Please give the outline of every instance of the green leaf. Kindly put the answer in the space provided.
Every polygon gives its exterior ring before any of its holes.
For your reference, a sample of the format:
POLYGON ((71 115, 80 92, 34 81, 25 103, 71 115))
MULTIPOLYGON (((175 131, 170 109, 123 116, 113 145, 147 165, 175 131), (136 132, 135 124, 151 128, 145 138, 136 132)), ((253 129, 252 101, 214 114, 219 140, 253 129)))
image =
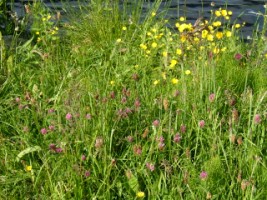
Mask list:
POLYGON ((130 179, 128 179, 128 183, 131 189, 135 192, 137 192, 139 188, 139 186, 138 179, 134 176, 132 175, 130 179))
POLYGON ((29 147, 22 151, 17 155, 16 161, 19 162, 21 158, 25 155, 36 151, 40 151, 41 149, 41 147, 39 146, 35 146, 33 147, 29 147))

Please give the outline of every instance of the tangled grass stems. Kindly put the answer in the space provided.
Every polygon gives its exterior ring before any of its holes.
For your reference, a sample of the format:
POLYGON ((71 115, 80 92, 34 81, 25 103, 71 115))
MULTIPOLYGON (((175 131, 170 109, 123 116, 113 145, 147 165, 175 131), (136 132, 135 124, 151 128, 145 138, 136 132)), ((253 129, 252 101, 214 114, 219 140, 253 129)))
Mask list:
MULTIPOLYGON (((129 8, 125 2, 122 10, 116 2, 105 1, 104 5, 97 3, 81 8, 78 21, 72 20, 63 24, 41 6, 33 5, 33 9, 41 8, 40 15, 33 15, 32 39, 13 50, 1 48, 1 75, 4 81, 0 89, 0 139, 1 143, 0 152, 0 198, 16 199, 22 197, 26 199, 162 199, 191 199, 262 199, 266 196, 267 178, 262 175, 266 173, 266 123, 267 119, 266 104, 266 69, 267 57, 264 37, 258 37, 249 44, 242 42, 238 36, 238 31, 243 25, 221 23, 231 18, 231 11, 222 8, 214 11, 210 19, 199 20, 195 25, 187 22, 185 16, 177 16, 177 22, 174 30, 166 27, 167 21, 158 12, 159 0, 154 4, 143 20, 138 6, 129 8), (64 29, 64 34, 59 36, 60 29, 64 29)), ((142 2, 135 4, 140 6, 142 2)))

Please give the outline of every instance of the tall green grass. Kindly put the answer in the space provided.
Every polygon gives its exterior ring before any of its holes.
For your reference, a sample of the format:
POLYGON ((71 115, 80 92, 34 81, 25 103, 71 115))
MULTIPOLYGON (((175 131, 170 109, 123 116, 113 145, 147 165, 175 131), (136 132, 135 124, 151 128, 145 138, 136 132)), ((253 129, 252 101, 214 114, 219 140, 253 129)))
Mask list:
MULTIPOLYGON (((51 12, 34 3, 30 17, 32 25, 32 39, 21 45, 8 50, 2 47, 1 56, 1 72, 4 78, 0 88, 1 99, 0 110, 0 195, 1 199, 198 199, 263 199, 267 196, 266 159, 266 104, 267 86, 265 38, 261 37, 249 44, 238 39, 238 30, 230 26, 214 28, 214 32, 208 32, 215 38, 211 41, 200 35, 191 34, 196 29, 180 32, 176 28, 172 30, 166 27, 168 22, 158 10, 161 1, 154 2, 145 15, 140 9, 143 1, 124 1, 123 6, 116 1, 93 2, 87 6, 83 7, 79 10, 78 19, 71 15, 67 23, 61 23, 51 12), (218 32, 223 32, 223 37, 219 39, 214 35, 218 32), (226 37, 226 31, 231 31, 232 37, 226 37), (195 41, 194 37, 199 38, 199 42, 195 41)), ((223 18, 213 16, 207 24, 223 18)), ((185 23, 177 17, 180 26, 185 23)))

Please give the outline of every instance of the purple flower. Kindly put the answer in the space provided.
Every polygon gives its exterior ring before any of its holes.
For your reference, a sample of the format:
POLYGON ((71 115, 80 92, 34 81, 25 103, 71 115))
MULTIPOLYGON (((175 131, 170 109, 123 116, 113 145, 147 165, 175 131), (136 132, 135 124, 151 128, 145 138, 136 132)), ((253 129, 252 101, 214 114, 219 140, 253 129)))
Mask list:
POLYGON ((132 110, 131 109, 127 107, 128 108, 125 108, 124 112, 127 114, 131 114, 132 112, 132 110))
POLYGON ((21 104, 20 103, 18 107, 19 109, 20 110, 21 110, 25 107, 21 104))
POLYGON ((59 147, 55 149, 55 152, 58 153, 62 153, 63 151, 63 149, 59 147))
POLYGON ((163 136, 159 136, 161 137, 157 137, 157 141, 161 143, 164 143, 165 140, 163 136))
POLYGON ((86 178, 90 176, 90 171, 86 170, 88 171, 85 171, 84 175, 86 178))
POLYGON ((82 155, 81 158, 82 161, 85 161, 86 160, 86 156, 84 155, 82 155))
POLYGON ((116 96, 114 91, 111 91, 110 96, 111 99, 115 99, 115 95, 116 96))
POLYGON ((67 113, 66 116, 66 120, 71 120, 72 118, 72 114, 71 113, 67 113))
POLYGON ((49 149, 55 151, 56 151, 56 145, 52 143, 49 145, 49 149))
POLYGON ((48 111, 49 115, 50 113, 54 113, 56 111, 53 109, 49 109, 48 111))
POLYGON ((15 98, 16 103, 19 103, 20 102, 20 98, 18 97, 15 98))
POLYGON ((133 147, 133 151, 135 155, 141 155, 142 151, 142 149, 140 145, 136 145, 133 147))
POLYGON ((254 117, 254 123, 257 124, 261 123, 261 115, 260 114, 256 114, 254 117))
POLYGON ((201 180, 205 180, 206 179, 208 175, 206 171, 202 171, 200 174, 200 178, 201 180))
POLYGON ((179 143, 181 139, 181 137, 178 132, 174 137, 173 141, 176 143, 179 143))
POLYGON ((50 131, 54 131, 55 130, 55 126, 53 125, 49 125, 49 129, 50 131))
POLYGON ((236 53, 234 57, 236 60, 240 60, 242 58, 242 54, 238 53, 237 54, 236 53))
POLYGON ((121 102, 122 104, 123 102, 123 104, 127 102, 127 98, 126 97, 122 97, 121 102))
POLYGON ((209 95, 209 100, 210 102, 214 102, 215 98, 215 94, 213 93, 209 95))
POLYGON ((160 121, 158 120, 154 120, 153 122, 153 126, 156 127, 158 127, 160 125, 160 121))
POLYGON ((133 142, 134 139, 132 135, 131 137, 130 135, 126 137, 126 139, 129 143, 133 142))
POLYGON ((181 133, 185 133, 186 131, 186 125, 183 125, 183 123, 180 127, 180 131, 181 133))
POLYGON ((205 126, 205 122, 206 121, 202 120, 200 121, 199 122, 199 127, 202 128, 205 126))
POLYGON ((161 142, 159 142, 158 145, 159 150, 163 150, 165 146, 165 143, 161 142))
POLYGON ((45 135, 46 133, 47 135, 47 129, 46 128, 42 128, 41 130, 41 134, 45 135))
POLYGON ((140 100, 138 99, 136 99, 134 103, 134 105, 136 109, 140 108, 141 104, 140 100))
POLYGON ((147 169, 151 171, 151 172, 155 170, 155 166, 154 165, 150 163, 146 163, 146 165, 147 169))
POLYGON ((91 114, 86 114, 86 119, 91 120, 92 118, 91 114))

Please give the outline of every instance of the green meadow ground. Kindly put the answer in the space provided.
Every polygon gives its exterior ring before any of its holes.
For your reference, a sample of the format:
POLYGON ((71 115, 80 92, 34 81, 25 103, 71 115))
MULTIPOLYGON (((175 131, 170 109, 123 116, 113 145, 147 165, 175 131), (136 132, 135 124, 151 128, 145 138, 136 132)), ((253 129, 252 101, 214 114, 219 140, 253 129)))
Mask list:
POLYGON ((230 26, 231 12, 223 8, 212 13, 211 18, 193 25, 187 23, 183 17, 177 19, 176 27, 172 29, 167 28, 168 21, 164 17, 164 12, 156 12, 159 2, 152 5, 140 24, 140 2, 130 8, 126 4, 119 10, 118 3, 104 4, 94 3, 70 14, 68 23, 60 22, 60 16, 54 16, 43 6, 36 3, 29 7, 29 11, 25 18, 31 26, 32 37, 26 42, 18 44, 16 39, 19 33, 15 34, 13 42, 9 48, 1 41, 0 132, 0 199, 161 199, 267 199, 267 142, 266 138, 267 116, 267 55, 265 29, 261 33, 255 34, 249 43, 242 42, 238 34, 243 24, 230 26))

